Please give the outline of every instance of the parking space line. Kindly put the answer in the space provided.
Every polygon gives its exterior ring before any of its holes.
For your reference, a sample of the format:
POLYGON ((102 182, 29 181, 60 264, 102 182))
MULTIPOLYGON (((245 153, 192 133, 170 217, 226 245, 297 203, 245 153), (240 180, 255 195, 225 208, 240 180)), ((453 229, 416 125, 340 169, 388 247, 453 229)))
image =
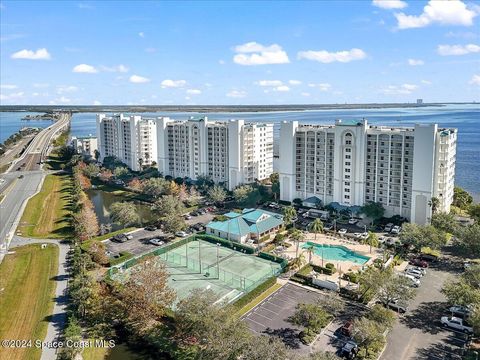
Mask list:
POLYGON ((276 315, 278 315, 280 314, 276 312, 265 307, 262 307, 262 310, 266 310, 276 315))
POLYGON ((268 301, 264 304, 269 304, 277 307, 281 309, 282 309, 282 307, 272 302, 268 301))
POLYGON ((261 314, 257 312, 255 314, 256 316, 260 316, 265 318, 269 320, 270 321, 274 320, 273 319, 261 314))
POLYGON ((250 321, 256 324, 262 326, 260 327, 266 328, 266 326, 260 323, 259 323, 256 321, 252 319, 248 318, 245 319, 248 321, 250 321))

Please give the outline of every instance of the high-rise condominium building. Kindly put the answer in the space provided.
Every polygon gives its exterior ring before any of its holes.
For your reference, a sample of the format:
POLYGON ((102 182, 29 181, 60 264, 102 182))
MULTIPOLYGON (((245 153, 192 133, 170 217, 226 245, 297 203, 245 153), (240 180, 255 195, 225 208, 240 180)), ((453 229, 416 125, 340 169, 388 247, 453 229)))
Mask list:
POLYGON ((367 121, 345 121, 337 120, 335 125, 300 125, 296 122, 282 122, 280 133, 279 167, 281 200, 291 201, 296 198, 304 199, 313 196, 318 197, 325 205, 334 202, 347 206, 360 205, 370 202, 380 202, 386 210, 386 216, 400 215, 418 224, 428 223, 431 217, 431 198, 439 198, 438 211, 449 211, 453 197, 457 129, 439 129, 436 124, 423 124, 412 127, 392 127, 368 125, 367 121))
POLYGON ((194 180, 201 176, 208 176, 217 183, 224 183, 230 190, 241 184, 250 183, 268 178, 273 171, 273 124, 246 123, 242 120, 232 120, 225 122, 209 121, 207 117, 197 118, 191 118, 186 121, 176 121, 166 117, 157 119, 158 161, 158 168, 161 173, 175 177, 187 177, 194 180))
POLYGON ((130 116, 126 117, 121 114, 117 114, 110 116, 103 114, 97 114, 97 133, 98 147, 100 154, 100 161, 109 156, 113 156, 120 160, 133 170, 138 171, 143 166, 150 166, 157 161, 157 144, 156 119, 143 118, 140 116, 130 116))

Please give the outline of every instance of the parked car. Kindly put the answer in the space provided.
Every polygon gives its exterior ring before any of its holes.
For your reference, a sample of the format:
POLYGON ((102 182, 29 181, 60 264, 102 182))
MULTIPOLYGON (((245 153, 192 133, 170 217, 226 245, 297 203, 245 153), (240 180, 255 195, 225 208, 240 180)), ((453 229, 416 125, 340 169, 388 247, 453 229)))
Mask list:
POLYGON ((143 228, 148 231, 153 231, 157 230, 157 227, 153 225, 149 225, 143 228))
POLYGON ((417 279, 419 279, 423 277, 423 273, 422 272, 412 268, 407 268, 406 270, 405 268, 405 273, 409 275, 411 275, 417 279))
POLYGON ((184 231, 179 231, 174 234, 179 237, 184 237, 189 236, 187 235, 189 234, 184 231))
POLYGON ((347 229, 343 228, 339 230, 338 233, 342 235, 347 233, 347 229))
POLYGON ((111 239, 110 237, 110 241, 114 242, 123 243, 129 240, 125 234, 116 234, 118 235, 114 235, 111 239))
POLYGON ((405 313, 408 309, 408 304, 405 302, 397 300, 393 300, 387 304, 387 307, 397 312, 401 313, 405 313))
POLYGON ((328 223, 324 225, 323 229, 327 231, 333 230, 333 224, 329 223, 328 223))
POLYGON ((341 349, 340 353, 342 357, 346 357, 348 359, 354 359, 359 351, 357 343, 353 340, 348 340, 343 346, 341 349))
POLYGON ((458 305, 455 305, 451 307, 450 306, 449 310, 452 314, 461 315, 459 316, 465 317, 470 315, 471 313, 471 308, 458 305))
POLYGON ((454 316, 450 317, 445 316, 441 318, 441 322, 442 326, 451 328, 452 329, 470 334, 473 333, 473 327, 464 322, 464 320, 460 318, 454 316))
POLYGON ((349 321, 351 320, 347 321, 346 321, 339 330, 339 332, 343 335, 350 337, 352 335, 353 327, 353 321, 349 321))
POLYGON ((384 227, 384 231, 388 233, 391 231, 393 226, 394 226, 393 223, 389 223, 384 227))
POLYGON ((188 214, 184 216, 185 221, 186 220, 188 220, 192 219, 192 216, 188 214))
POLYGON ((409 268, 416 270, 422 273, 423 276, 425 276, 427 272, 426 268, 423 268, 418 266, 414 266, 410 265, 409 268))
POLYGON ((367 239, 369 235, 368 232, 363 232, 365 233, 360 234, 359 238, 365 240, 367 239))
POLYGON ((129 240, 133 239, 133 235, 129 234, 124 234, 128 240, 129 240))
POLYGON ((406 273, 402 273, 398 275, 408 278, 411 282, 411 286, 414 287, 419 287, 421 285, 420 280, 419 280, 412 275, 406 273))
POLYGON ((393 226, 392 230, 391 228, 391 233, 394 234, 399 234, 401 230, 401 227, 399 226, 393 226))
POLYGON ((23 179, 24 177, 23 173, 22 175, 18 176, 18 179, 23 179))
POLYGON ((201 231, 204 230, 205 227, 203 223, 197 223, 191 226, 197 230, 197 231, 201 231))
POLYGON ((154 238, 149 240, 149 243, 154 245, 156 246, 160 246, 164 244, 164 241, 163 241, 158 238, 154 238))
POLYGON ((348 222, 348 223, 352 225, 357 223, 359 220, 354 218, 350 218, 348 222))
POLYGON ((409 261, 409 264, 417 266, 423 268, 427 268, 428 266, 428 262, 419 258, 414 258, 409 261))

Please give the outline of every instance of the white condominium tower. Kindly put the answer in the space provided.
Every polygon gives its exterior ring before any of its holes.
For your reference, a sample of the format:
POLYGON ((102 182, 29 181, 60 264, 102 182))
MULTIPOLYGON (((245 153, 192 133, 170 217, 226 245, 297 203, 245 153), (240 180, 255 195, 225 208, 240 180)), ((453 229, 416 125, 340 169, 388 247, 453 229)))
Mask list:
POLYGON ((156 119, 143 118, 140 116, 123 116, 123 114, 117 114, 110 116, 103 114, 97 114, 97 131, 98 147, 100 154, 100 161, 109 156, 113 156, 120 160, 133 170, 138 171, 143 166, 150 166, 157 161, 157 144, 156 119))
POLYGON ((380 202, 386 210, 385 216, 400 215, 415 223, 422 224, 429 223, 431 216, 431 200, 434 196, 439 199, 438 211, 448 212, 453 198, 457 129, 439 129, 436 124, 418 124, 413 127, 393 127, 368 125, 366 120, 358 121, 347 121, 337 120, 335 125, 299 125, 297 121, 289 122, 282 122, 280 133, 279 168, 281 200, 291 201, 296 198, 304 199, 313 196, 318 197, 324 205, 334 202, 347 206, 360 205, 370 202, 380 202))
POLYGON ((194 180, 201 176, 208 176, 217 183, 224 183, 230 190, 241 184, 250 183, 268 178, 273 171, 273 124, 246 123, 242 120, 231 120, 227 122, 209 121, 207 117, 197 118, 191 118, 186 121, 177 121, 164 117, 157 120, 158 158, 158 168, 162 174, 174 177, 187 177, 194 180))

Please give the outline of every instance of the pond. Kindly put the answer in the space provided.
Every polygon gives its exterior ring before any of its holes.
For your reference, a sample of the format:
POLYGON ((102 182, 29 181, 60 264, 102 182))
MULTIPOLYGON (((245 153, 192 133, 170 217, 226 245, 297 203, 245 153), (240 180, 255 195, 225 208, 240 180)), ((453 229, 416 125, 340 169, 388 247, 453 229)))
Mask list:
MULTIPOLYGON (((95 189, 91 189, 86 191, 86 193, 92 202, 93 203, 95 212, 98 218, 99 224, 111 224, 112 222, 109 215, 109 210, 112 204, 116 202, 121 202, 126 200, 123 196, 114 194, 106 191, 95 189)), ((150 210, 150 206, 144 203, 134 201, 141 219, 142 224, 147 223, 155 219, 152 214, 150 210)), ((116 224, 112 224, 112 231, 120 230, 123 226, 116 224)))

